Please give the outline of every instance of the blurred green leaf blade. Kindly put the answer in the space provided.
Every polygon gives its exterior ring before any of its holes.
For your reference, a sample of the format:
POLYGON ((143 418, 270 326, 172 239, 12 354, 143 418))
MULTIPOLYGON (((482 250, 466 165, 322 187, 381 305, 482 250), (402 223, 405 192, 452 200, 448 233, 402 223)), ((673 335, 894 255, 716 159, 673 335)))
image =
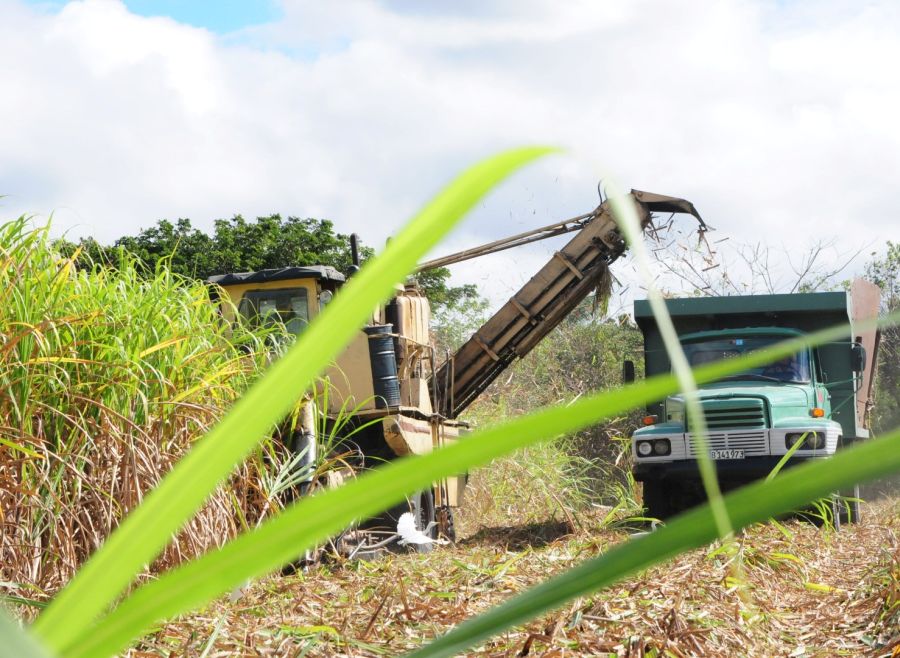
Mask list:
MULTIPOLYGON (((66 649, 66 655, 77 656, 107 655, 119 649, 154 622, 197 606, 253 577, 267 572, 288 561, 307 548, 341 530, 355 518, 364 518, 400 501, 405 494, 418 490, 443 477, 459 473, 529 444, 580 428, 601 419, 661 398, 679 389, 675 376, 662 376, 648 379, 629 387, 584 398, 566 407, 549 408, 481 431, 464 441, 437 452, 388 464, 337 489, 299 502, 255 531, 240 537, 219 550, 171 572, 142 587, 94 627, 84 629, 66 649)), ((757 363, 764 363, 794 352, 802 345, 826 342, 847 331, 845 325, 788 341, 738 360, 728 360, 703 366, 693 372, 698 382, 712 381, 757 363)))
POLYGON ((417 263, 481 197, 515 170, 557 149, 546 147, 530 147, 511 150, 484 160, 465 171, 429 202, 387 246, 382 255, 366 264, 325 309, 283 358, 274 363, 265 375, 235 405, 228 415, 208 433, 124 521, 34 624, 34 631, 55 651, 67 646, 118 596, 145 564, 150 562, 236 464, 242 460, 272 424, 285 415, 319 372, 339 353, 378 303, 389 296, 395 283, 412 271, 417 263))
MULTIPOLYGON (((679 516, 650 534, 625 542, 598 558, 592 559, 523 593, 483 614, 467 621, 419 650, 409 654, 409 658, 441 658, 455 655, 506 630, 559 607, 571 599, 588 595, 629 575, 662 562, 679 554, 709 543, 718 537, 718 530, 709 503, 679 516)), ((734 526, 738 528, 790 511, 840 488, 877 478, 900 470, 900 428, 885 437, 850 448, 827 460, 811 462, 795 467, 771 480, 757 482, 725 496, 723 500, 734 526)))
POLYGON ((46 651, 40 644, 28 631, 21 628, 7 616, 5 610, 0 609, 0 658, 50 658, 51 654, 46 651))

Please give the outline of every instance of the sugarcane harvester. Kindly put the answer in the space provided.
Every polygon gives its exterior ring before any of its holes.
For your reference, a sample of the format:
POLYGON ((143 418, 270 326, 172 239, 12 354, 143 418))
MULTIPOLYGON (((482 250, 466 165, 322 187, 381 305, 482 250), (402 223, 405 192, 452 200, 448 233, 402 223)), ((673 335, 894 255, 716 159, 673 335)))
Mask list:
MULTIPOLYGON (((316 452, 323 444, 357 466, 371 467, 400 456, 426 453, 456 441, 465 425, 458 418, 514 360, 525 356, 594 290, 606 297, 611 287, 610 265, 628 249, 606 200, 589 213, 420 264, 418 273, 569 233, 575 233, 566 245, 554 252, 548 262, 455 352, 440 358, 430 337, 430 304, 414 282, 398 287, 393 299, 373 313, 371 319, 326 372, 316 392, 308 397, 298 414, 298 429, 292 436, 293 449, 305 455, 311 479, 321 458, 316 452)), ((235 312, 255 324, 281 322, 290 333, 299 333, 344 283, 344 275, 327 266, 285 268, 211 277, 210 282, 221 287, 233 303, 222 306, 224 316, 233 322, 235 312)), ((420 492, 381 518, 388 526, 404 512, 412 510, 419 528, 454 538, 452 510, 462 503, 466 477, 460 476, 436 482, 432 490, 420 492)), ((629 194, 635 204, 642 229, 650 227, 655 213, 686 213, 694 216, 706 231, 701 217, 689 200, 634 190, 629 194)))

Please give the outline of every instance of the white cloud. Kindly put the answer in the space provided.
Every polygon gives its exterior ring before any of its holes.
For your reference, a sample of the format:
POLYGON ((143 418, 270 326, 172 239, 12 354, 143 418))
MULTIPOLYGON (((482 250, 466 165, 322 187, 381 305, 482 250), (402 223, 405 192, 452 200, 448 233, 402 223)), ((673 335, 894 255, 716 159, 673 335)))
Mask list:
MULTIPOLYGON (((3 215, 55 212, 56 225, 109 240, 167 217, 189 216, 201 227, 237 212, 250 216, 271 212, 328 217, 376 246, 458 169, 505 146, 536 142, 561 144, 584 156, 553 158, 514 178, 483 204, 445 246, 442 253, 583 212, 596 205, 596 163, 615 173, 621 184, 690 198, 722 235, 801 250, 814 235, 850 247, 899 239, 893 184, 900 167, 900 68, 900 14, 892 2, 806 4, 731 0, 673 4, 662 0, 557 3, 546 0, 459 3, 438 11, 417 3, 361 0, 339 4, 284 0, 284 19, 223 38, 167 19, 132 16, 118 0, 73 1, 57 14, 42 14, 13 0, 0 0, 0 90, 0 190, 3 215)), ((525 255, 459 268, 459 280, 480 283, 496 297, 525 279, 550 247, 535 247, 525 255)))

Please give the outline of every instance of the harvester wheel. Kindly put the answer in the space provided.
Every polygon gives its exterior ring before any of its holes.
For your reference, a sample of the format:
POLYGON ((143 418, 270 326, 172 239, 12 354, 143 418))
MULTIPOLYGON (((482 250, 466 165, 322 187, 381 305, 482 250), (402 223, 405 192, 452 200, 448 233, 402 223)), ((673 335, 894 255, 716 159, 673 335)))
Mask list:
MULTIPOLYGON (((429 537, 433 539, 437 539, 438 533, 433 493, 430 489, 419 493, 412 497, 412 510, 417 522, 417 528, 421 530, 429 537)), ((416 552, 425 553, 433 550, 434 544, 430 543, 428 544, 418 544, 414 545, 416 552)))
POLYGON ((445 506, 437 511, 438 529, 440 535, 452 542, 455 542, 457 537, 455 526, 454 510, 449 506, 445 506))
MULTIPOLYGON (((405 513, 412 512, 416 522, 416 528, 423 531, 428 537, 436 539, 438 534, 437 525, 435 521, 435 508, 432 490, 424 490, 411 495, 409 499, 385 512, 379 519, 384 524, 395 530, 400 517, 405 513)), ((400 546, 396 542, 390 545, 390 550, 402 550, 406 548, 412 551, 423 553, 431 552, 435 544, 412 544, 407 547, 400 546)))

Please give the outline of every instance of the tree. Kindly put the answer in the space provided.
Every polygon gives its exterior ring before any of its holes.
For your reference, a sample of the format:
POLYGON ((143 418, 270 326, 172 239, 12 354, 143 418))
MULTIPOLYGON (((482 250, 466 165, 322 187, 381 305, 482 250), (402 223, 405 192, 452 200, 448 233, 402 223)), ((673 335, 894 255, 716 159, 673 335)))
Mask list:
POLYGON ((665 226, 654 233, 659 245, 652 250, 658 269, 666 274, 673 295, 712 296, 813 292, 833 289, 842 285, 838 277, 860 255, 861 249, 849 255, 841 250, 837 241, 814 241, 800 248, 785 248, 775 249, 764 243, 738 243, 725 238, 711 243, 703 233, 697 241, 680 234, 671 235, 671 226, 665 226))
MULTIPOLYGON (((216 274, 259 270, 292 266, 329 265, 348 275, 351 269, 350 236, 335 232, 332 221, 272 214, 249 221, 240 215, 216 220, 211 235, 192 226, 190 219, 180 218, 174 222, 165 219, 133 236, 122 236, 111 245, 102 245, 92 238, 85 238, 76 243, 61 240, 57 245, 63 254, 70 255, 81 249, 80 262, 102 263, 113 268, 119 260, 119 251, 124 250, 140 260, 151 273, 163 263, 174 272, 187 277, 204 279, 216 274)), ((478 296, 475 287, 470 285, 455 287, 448 285, 449 270, 442 268, 417 275, 416 279, 436 310, 478 296)), ((360 258, 365 260, 375 255, 372 248, 360 245, 360 258)))
MULTIPOLYGON (((732 244, 727 250, 724 244, 709 243, 704 236, 696 242, 681 235, 670 236, 670 226, 664 226, 655 234, 661 246, 653 250, 660 268, 687 292, 671 292, 673 296, 684 295, 707 296, 807 292, 849 289, 850 281, 840 281, 838 277, 858 255, 859 251, 849 255, 839 252, 836 242, 815 242, 802 249, 774 251, 764 244, 732 244), (833 258, 825 258, 831 250, 833 258)), ((882 329, 876 372, 874 403, 871 419, 871 425, 876 434, 900 426, 900 326, 882 329)), ((900 243, 888 242, 883 258, 874 252, 864 270, 864 277, 882 289, 882 313, 888 313, 900 309, 900 243)))
POLYGON ((435 310, 432 322, 433 336, 439 354, 443 354, 446 350, 455 351, 480 327, 485 323, 489 316, 489 301, 474 291, 474 286, 471 286, 473 294, 446 302, 435 310))
POLYGON ((469 303, 479 304, 482 300, 475 285, 471 284, 465 284, 461 286, 448 287, 446 282, 450 275, 450 271, 446 268, 437 268, 429 271, 417 273, 413 278, 426 293, 435 309, 440 308, 450 309, 456 307, 465 306, 469 303))
MULTIPOLYGON (((875 432, 883 432, 900 426, 900 326, 882 328, 876 377, 875 404, 872 417, 872 425, 875 432)), ((880 258, 873 253, 873 258, 866 268, 866 278, 878 285, 882 291, 882 312, 887 313, 900 310, 900 243, 888 242, 884 257, 880 258)))

